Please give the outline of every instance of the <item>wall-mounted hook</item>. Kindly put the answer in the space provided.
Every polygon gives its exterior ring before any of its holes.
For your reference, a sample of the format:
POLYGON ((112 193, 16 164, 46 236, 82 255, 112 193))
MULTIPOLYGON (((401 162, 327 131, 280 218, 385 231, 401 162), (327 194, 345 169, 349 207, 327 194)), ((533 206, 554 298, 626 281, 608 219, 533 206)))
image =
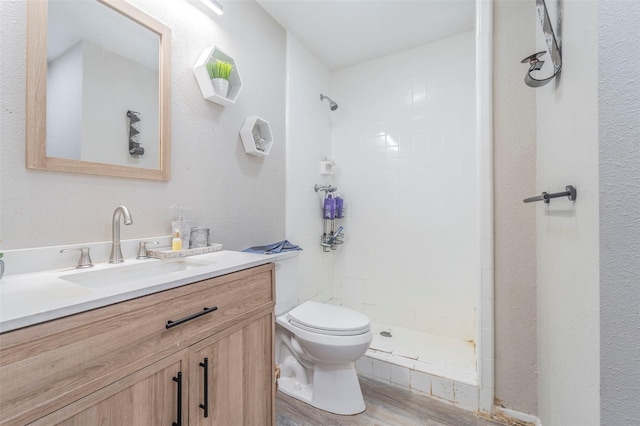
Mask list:
POLYGON ((545 85, 560 73, 562 66, 562 59, 560 49, 552 27, 547 9, 544 0, 536 0, 536 5, 542 28, 554 68, 553 76, 542 79, 536 79, 530 74, 534 71, 539 71, 545 62, 538 58, 542 56, 547 52, 543 51, 524 58, 520 63, 529 63, 530 67, 525 76, 524 81, 528 86, 536 88, 545 85))

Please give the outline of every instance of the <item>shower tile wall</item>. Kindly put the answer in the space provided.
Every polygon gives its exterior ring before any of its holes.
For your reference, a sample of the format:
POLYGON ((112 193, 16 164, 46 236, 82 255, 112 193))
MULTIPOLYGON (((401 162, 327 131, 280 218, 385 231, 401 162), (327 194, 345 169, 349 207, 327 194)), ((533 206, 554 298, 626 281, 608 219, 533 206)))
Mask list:
POLYGON ((337 251, 334 279, 334 302, 363 311, 375 322, 468 340, 475 340, 475 312, 480 284, 476 186, 475 38, 473 31, 463 34, 337 71, 332 76, 332 96, 341 107, 333 114, 333 150, 338 169, 336 177, 339 188, 345 197, 348 216, 344 221, 346 241, 337 251))
POLYGON ((287 105, 286 170, 286 238, 304 249, 299 255, 298 262, 300 273, 297 280, 298 301, 302 302, 311 299, 323 301, 331 298, 334 257, 330 254, 323 253, 320 244, 323 224, 321 216, 320 197, 314 190, 314 184, 333 184, 329 176, 319 176, 319 161, 325 157, 331 157, 330 111, 327 102, 320 102, 319 93, 329 93, 330 73, 291 32, 287 32, 287 105))

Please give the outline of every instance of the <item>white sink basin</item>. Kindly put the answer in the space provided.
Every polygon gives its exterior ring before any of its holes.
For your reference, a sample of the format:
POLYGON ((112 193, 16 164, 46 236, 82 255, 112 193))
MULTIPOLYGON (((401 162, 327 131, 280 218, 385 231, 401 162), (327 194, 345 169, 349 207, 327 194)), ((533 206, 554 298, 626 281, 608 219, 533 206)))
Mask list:
MULTIPOLYGON (((70 269, 68 265, 62 269, 53 269, 27 273, 5 275, 0 284, 0 333, 101 307, 227 274, 277 261, 280 255, 267 255, 230 251, 221 251, 184 258, 163 260, 153 259, 144 260, 128 259, 123 263, 117 264, 98 263, 94 268, 84 270, 70 269)), ((59 254, 60 246, 49 250, 51 256, 59 254)), ((11 256, 21 255, 21 250, 16 250, 11 256)), ((25 262, 31 257, 24 254, 25 262)), ((103 252, 108 253, 108 246, 103 252)))
POLYGON ((210 260, 206 261, 202 260, 189 259, 187 260, 179 260, 167 262, 153 262, 131 265, 115 266, 108 269, 94 270, 69 274, 60 276, 59 278, 89 288, 101 288, 119 285, 129 282, 156 277, 212 265, 217 262, 210 260))

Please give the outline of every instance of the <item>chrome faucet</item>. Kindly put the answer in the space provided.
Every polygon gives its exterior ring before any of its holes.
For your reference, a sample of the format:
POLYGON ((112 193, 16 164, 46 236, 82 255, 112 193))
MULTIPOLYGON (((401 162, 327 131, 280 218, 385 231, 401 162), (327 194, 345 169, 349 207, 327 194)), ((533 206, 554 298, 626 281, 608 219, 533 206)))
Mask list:
POLYGON ((119 263, 124 262, 123 256, 121 251, 120 238, 120 218, 124 215, 124 224, 129 225, 133 223, 130 212, 127 207, 121 205, 116 208, 113 215, 112 224, 112 248, 109 263, 119 263))

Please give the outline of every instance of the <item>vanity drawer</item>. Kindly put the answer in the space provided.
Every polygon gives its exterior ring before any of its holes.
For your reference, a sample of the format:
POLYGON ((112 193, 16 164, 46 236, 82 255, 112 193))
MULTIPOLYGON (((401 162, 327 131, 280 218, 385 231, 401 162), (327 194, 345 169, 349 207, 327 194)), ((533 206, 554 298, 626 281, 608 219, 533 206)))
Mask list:
POLYGON ((0 334, 0 424, 25 424, 49 413, 177 351, 227 328, 259 311, 274 309, 273 265, 269 264, 222 276, 18 330, 0 334), (168 328, 167 322, 191 317, 214 305, 218 309, 168 328))

